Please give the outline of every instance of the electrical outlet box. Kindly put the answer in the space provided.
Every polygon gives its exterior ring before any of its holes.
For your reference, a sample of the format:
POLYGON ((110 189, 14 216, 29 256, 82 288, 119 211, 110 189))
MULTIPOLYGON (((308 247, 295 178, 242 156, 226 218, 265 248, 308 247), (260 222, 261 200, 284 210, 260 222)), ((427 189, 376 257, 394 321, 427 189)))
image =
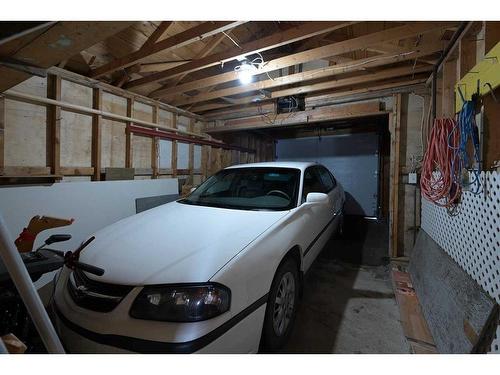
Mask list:
POLYGON ((408 183, 411 184, 417 184, 417 174, 418 173, 412 172, 408 174, 408 183))

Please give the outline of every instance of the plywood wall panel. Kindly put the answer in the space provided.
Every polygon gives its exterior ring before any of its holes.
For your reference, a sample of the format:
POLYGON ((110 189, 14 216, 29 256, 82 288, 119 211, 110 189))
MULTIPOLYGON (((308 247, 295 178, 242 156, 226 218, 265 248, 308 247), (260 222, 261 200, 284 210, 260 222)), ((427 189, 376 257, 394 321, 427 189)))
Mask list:
POLYGON ((92 116, 73 113, 62 110, 61 113, 61 137, 60 142, 61 166, 82 167, 82 166, 91 167, 91 151, 92 129, 92 116))
POLYGON ((133 157, 133 164, 132 164, 134 168, 151 168, 151 159, 152 145, 151 138, 135 135, 132 139, 133 157))
POLYGON ((10 100, 6 98, 5 103, 6 118, 5 125, 4 164, 7 166, 46 166, 46 108, 44 107, 10 100))
POLYGON ((61 80, 61 99, 62 101, 87 107, 90 108, 92 107, 92 88, 80 85, 69 81, 61 80))
POLYGON ((103 119, 102 121, 101 140, 101 164, 103 168, 108 167, 125 167, 125 123, 103 119))
POLYGON ((127 99, 110 93, 104 92, 103 94, 102 107, 103 111, 112 113, 124 116, 126 116, 127 112, 127 99))

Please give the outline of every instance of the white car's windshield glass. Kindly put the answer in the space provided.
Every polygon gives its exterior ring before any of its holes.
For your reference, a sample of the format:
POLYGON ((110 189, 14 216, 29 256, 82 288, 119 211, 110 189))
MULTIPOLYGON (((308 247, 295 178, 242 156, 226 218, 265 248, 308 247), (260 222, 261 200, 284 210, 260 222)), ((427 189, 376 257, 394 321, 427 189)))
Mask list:
POLYGON ((300 175, 300 170, 291 168, 247 167, 222 170, 208 179, 186 198, 179 201, 180 203, 227 208, 253 210, 287 210, 296 206, 300 175))

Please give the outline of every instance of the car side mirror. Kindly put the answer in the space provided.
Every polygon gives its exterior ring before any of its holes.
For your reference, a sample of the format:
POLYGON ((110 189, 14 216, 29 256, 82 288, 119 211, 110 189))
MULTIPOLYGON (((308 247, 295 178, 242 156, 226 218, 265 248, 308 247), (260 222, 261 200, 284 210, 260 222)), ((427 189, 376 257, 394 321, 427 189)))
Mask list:
POLYGON ((306 197, 306 203, 313 203, 326 204, 329 200, 328 194, 316 192, 310 192, 312 193, 308 193, 306 197))
POLYGON ((45 245, 49 245, 53 243, 62 242, 67 241, 71 239, 71 235, 67 234, 56 234, 49 236, 45 241, 45 245))

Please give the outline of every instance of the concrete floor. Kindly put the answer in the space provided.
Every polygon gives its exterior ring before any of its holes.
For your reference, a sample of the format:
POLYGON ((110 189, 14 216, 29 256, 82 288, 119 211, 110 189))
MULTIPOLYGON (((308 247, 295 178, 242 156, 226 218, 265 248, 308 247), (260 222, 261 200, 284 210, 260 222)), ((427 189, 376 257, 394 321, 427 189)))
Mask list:
POLYGON ((347 258, 360 260, 364 258, 371 262, 377 259, 382 261, 387 251, 386 243, 380 240, 382 230, 386 228, 385 223, 368 222, 340 238, 334 238, 329 242, 305 277, 304 292, 292 333, 282 353, 411 353, 399 320, 399 312, 392 289, 388 265, 364 265, 345 262, 347 246, 349 250, 347 258), (384 247, 381 253, 380 245, 384 247))

